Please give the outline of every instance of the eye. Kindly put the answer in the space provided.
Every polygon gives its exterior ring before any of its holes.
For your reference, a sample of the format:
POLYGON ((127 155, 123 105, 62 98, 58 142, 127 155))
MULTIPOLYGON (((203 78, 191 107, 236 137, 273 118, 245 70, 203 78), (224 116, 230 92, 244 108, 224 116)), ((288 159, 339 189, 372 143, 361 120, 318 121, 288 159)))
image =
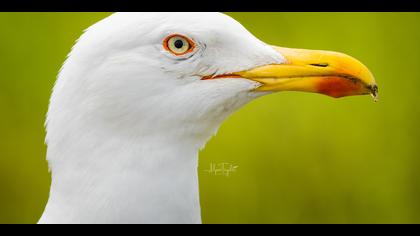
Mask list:
POLYGON ((180 35, 171 35, 167 37, 166 37, 163 43, 164 48, 171 53, 177 56, 179 56, 192 52, 195 47, 195 43, 190 39, 184 36, 180 35))

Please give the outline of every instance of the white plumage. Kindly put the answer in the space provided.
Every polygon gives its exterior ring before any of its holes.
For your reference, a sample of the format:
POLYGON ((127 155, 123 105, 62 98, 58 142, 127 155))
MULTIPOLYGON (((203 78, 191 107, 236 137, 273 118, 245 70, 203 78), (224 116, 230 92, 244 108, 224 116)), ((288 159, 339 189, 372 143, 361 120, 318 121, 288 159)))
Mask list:
POLYGON ((293 90, 323 93, 335 97, 372 93, 376 95, 377 89, 374 79, 368 69, 355 59, 343 54, 320 51, 287 49, 269 46, 256 38, 237 22, 228 16, 218 13, 116 13, 89 28, 77 42, 61 70, 51 98, 47 119, 47 157, 52 175, 52 184, 48 203, 39 223, 201 223, 197 170, 198 160, 197 153, 216 132, 223 121, 233 112, 253 99, 273 91, 293 90), (171 52, 165 43, 170 35, 181 35, 185 40, 179 43, 176 52, 181 51, 189 39, 194 46, 184 54, 171 52))
POLYGON ((201 75, 220 74, 247 69, 261 65, 282 62, 281 55, 254 37, 232 18, 219 13, 116 13, 89 28, 77 42, 63 67, 56 84, 50 103, 47 122, 48 161, 52 174, 52 184, 48 203, 40 223, 201 223, 197 173, 198 151, 215 132, 226 117, 238 108, 258 95, 252 91, 259 83, 243 79, 201 81, 201 75), (194 39, 198 44, 198 51, 190 59, 179 59, 162 49, 162 39, 172 33, 181 33, 194 39))

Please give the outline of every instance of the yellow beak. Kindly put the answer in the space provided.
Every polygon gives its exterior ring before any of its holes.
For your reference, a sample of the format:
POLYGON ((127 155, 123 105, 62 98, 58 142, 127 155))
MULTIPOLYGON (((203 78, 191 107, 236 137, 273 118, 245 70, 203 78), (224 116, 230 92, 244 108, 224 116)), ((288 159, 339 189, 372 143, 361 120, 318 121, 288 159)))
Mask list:
POLYGON ((261 91, 299 91, 319 93, 337 98, 346 96, 371 94, 376 101, 378 89, 374 77, 367 67, 357 60, 352 57, 341 53, 327 51, 296 49, 273 47, 285 57, 286 61, 284 64, 276 64, 263 66, 240 72, 233 74, 244 78, 256 81, 263 85, 256 90, 261 91))

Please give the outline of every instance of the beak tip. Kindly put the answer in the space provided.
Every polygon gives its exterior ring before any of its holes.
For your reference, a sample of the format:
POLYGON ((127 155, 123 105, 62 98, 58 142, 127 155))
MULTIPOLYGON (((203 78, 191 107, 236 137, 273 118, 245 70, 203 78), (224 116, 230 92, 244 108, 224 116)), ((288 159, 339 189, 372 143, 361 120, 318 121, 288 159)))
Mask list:
POLYGON ((369 89, 371 93, 370 93, 375 103, 379 101, 379 99, 378 86, 376 84, 368 86, 368 90, 369 89))

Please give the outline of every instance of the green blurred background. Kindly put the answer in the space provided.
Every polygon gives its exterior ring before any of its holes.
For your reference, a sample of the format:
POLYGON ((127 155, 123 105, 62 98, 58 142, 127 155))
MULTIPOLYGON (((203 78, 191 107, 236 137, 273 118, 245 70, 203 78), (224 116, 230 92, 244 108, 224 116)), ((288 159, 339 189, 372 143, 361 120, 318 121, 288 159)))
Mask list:
MULTIPOLYGON (((420 101, 418 93, 420 86, 420 13, 229 13, 260 39, 270 44, 290 47, 341 51, 362 60, 375 75, 380 89, 380 102, 375 104, 369 96, 334 99, 317 94, 286 92, 263 97, 247 105, 228 119, 200 155, 200 185, 203 219, 203 223, 420 223, 420 101), (207 172, 211 163, 231 163, 239 167, 229 177, 213 175, 207 172)), ((45 159, 44 130, 43 125, 50 95, 57 73, 67 54, 83 30, 110 13, 0 13, 0 223, 36 223, 42 212, 48 197, 50 177, 45 159)))

